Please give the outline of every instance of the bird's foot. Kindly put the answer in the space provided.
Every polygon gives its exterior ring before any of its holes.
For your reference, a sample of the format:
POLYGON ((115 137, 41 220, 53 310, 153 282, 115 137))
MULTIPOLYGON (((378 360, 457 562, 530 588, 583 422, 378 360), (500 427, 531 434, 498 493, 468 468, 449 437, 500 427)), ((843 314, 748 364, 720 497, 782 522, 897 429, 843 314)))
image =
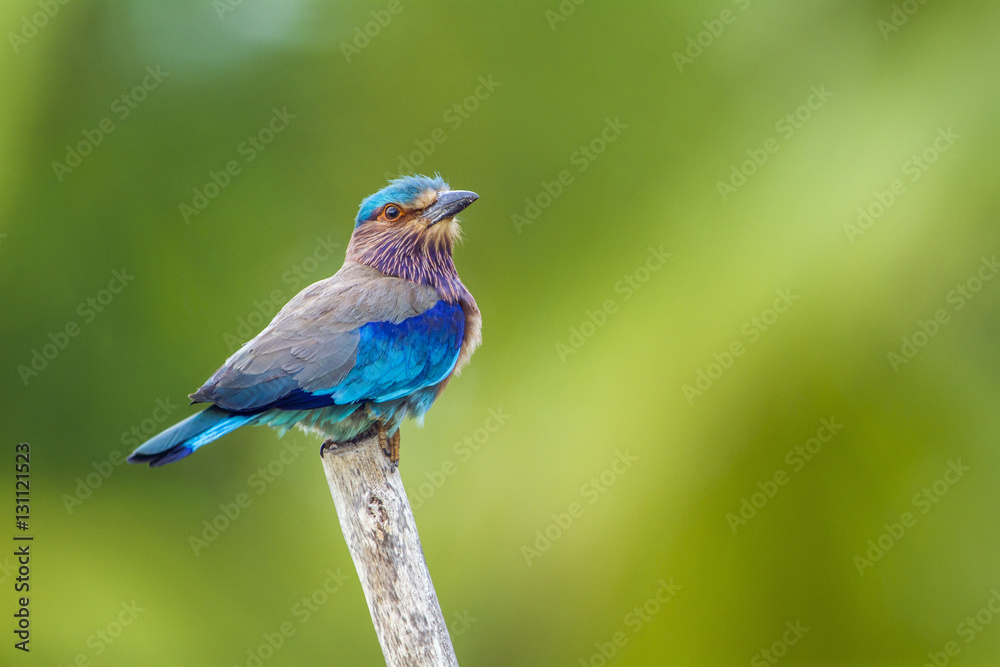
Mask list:
POLYGON ((322 457, 328 449, 333 450, 339 447, 339 443, 338 443, 331 439, 327 439, 321 444, 320 449, 320 455, 322 459, 322 457))
POLYGON ((398 467, 400 455, 399 456, 400 442, 400 431, 397 429, 393 435, 389 437, 387 428, 384 423, 379 422, 376 427, 379 444, 383 452, 390 460, 394 467, 398 467))
POLYGON ((394 466, 398 468, 400 457, 400 430, 397 429, 395 433, 389 438, 389 457, 394 466))

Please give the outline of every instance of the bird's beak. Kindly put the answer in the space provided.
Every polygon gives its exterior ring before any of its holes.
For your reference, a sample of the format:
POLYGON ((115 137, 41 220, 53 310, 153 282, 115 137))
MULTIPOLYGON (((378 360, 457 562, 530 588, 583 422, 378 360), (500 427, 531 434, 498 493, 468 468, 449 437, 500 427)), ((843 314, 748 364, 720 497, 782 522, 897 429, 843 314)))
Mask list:
POLYGON ((443 192, 438 195, 436 202, 425 210, 422 216, 430 226, 442 221, 453 217, 466 208, 479 198, 475 192, 456 190, 443 192))

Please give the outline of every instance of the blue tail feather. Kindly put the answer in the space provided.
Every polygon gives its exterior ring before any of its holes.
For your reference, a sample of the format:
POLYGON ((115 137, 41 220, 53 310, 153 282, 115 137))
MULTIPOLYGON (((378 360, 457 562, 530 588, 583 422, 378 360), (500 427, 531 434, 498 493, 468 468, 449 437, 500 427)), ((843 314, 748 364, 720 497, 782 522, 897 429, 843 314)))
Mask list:
POLYGON ((148 463, 152 467, 158 467, 181 459, 189 455, 202 446, 254 420, 257 415, 233 413, 215 406, 210 407, 180 422, 149 439, 135 450, 127 459, 129 463, 148 463))

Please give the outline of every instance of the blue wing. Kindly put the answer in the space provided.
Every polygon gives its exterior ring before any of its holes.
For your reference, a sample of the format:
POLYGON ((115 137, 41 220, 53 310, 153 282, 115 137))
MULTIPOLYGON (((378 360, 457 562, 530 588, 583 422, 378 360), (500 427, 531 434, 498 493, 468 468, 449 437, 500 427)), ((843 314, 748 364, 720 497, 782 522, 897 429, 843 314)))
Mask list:
POLYGON ((260 334, 231 356, 191 398, 215 404, 150 439, 134 451, 128 461, 158 466, 181 459, 207 443, 245 424, 256 423, 259 414, 272 410, 294 411, 326 407, 324 419, 344 419, 365 402, 385 403, 418 392, 425 403, 429 389, 447 378, 456 366, 465 335, 465 315, 461 306, 441 301, 434 288, 387 276, 372 268, 347 261, 336 275, 311 285, 291 299, 260 334))
POLYGON ((364 401, 383 402, 403 397, 419 389, 437 384, 447 378, 455 366, 463 340, 465 316, 460 305, 439 301, 434 307, 417 316, 409 318, 398 324, 387 322, 369 323, 359 329, 360 337, 355 365, 338 385, 327 391, 314 392, 319 395, 328 394, 338 405, 364 401))
POLYGON ((420 389, 434 385, 447 378, 455 366, 464 337, 465 315, 460 305, 438 301, 431 308, 396 323, 389 321, 368 322, 347 331, 304 330, 305 335, 265 330, 259 338, 231 358, 192 398, 198 401, 207 401, 232 412, 255 413, 270 409, 298 410, 337 405, 348 405, 365 401, 383 402, 403 397, 420 389))

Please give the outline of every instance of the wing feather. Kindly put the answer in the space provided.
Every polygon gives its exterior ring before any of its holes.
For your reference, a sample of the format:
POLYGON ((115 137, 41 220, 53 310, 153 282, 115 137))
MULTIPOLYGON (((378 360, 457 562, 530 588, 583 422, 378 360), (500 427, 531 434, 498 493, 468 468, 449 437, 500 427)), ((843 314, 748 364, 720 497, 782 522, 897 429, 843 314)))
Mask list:
POLYGON ((434 289, 389 276, 369 267, 349 262, 332 277, 309 286, 293 298, 261 333, 232 355, 191 398, 197 402, 211 402, 230 411, 255 412, 271 408, 300 409, 328 404, 346 404, 364 400, 389 401, 445 379, 454 366, 464 333, 464 318, 459 305, 442 303, 434 289))

